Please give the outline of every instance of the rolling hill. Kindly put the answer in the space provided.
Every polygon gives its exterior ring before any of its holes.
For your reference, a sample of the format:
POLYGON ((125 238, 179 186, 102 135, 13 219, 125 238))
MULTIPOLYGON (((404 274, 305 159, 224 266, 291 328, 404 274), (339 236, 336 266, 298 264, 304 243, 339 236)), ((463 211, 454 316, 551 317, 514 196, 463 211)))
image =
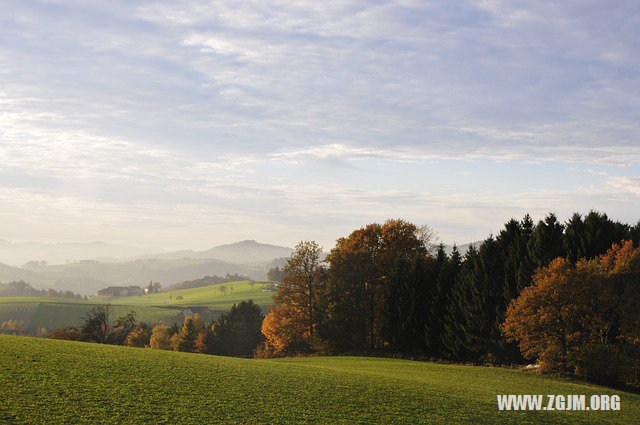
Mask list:
POLYGON ((86 312, 94 306, 108 304, 112 306, 112 321, 132 310, 136 311, 138 320, 151 324, 161 321, 167 324, 173 323, 184 307, 202 306, 212 310, 214 315, 227 310, 241 301, 251 299, 265 311, 272 303, 273 293, 261 291, 270 284, 262 282, 239 281, 202 287, 130 297, 92 297, 87 301, 75 299, 40 297, 0 297, 0 323, 9 320, 22 320, 27 328, 34 329, 41 327, 51 330, 59 327, 76 326, 80 324, 86 312), (221 291, 224 286, 226 292, 221 291))
POLYGON ((392 359, 357 357, 328 357, 269 359, 239 359, 196 354, 0 335, 0 378, 1 386, 0 423, 172 423, 191 424, 214 423, 352 423, 375 424, 466 423, 571 424, 575 423, 632 424, 640 417, 640 395, 588 384, 555 379, 511 369, 438 364, 392 359), (586 394, 619 394, 622 408, 618 411, 498 411, 497 394, 586 394))
POLYGON ((235 303, 251 299, 258 305, 265 308, 271 305, 273 293, 261 291, 270 284, 263 282, 239 281, 195 288, 156 293, 141 296, 119 297, 91 297, 90 301, 96 303, 117 305, 172 306, 203 306, 215 310, 227 310, 235 303), (222 288, 226 288, 226 292, 222 292, 222 288))
POLYGON ((122 245, 116 245, 103 242, 73 243, 11 242, 4 240, 0 240, 0 262, 20 266, 30 261, 40 261, 44 260, 51 264, 63 264, 77 260, 87 260, 99 258, 116 258, 125 259, 145 254, 151 252, 160 252, 162 249, 148 247, 144 248, 122 245))
POLYGON ((6 264, 0 263, 0 282, 5 283, 22 280, 31 284, 34 288, 41 289, 51 287, 53 286, 55 279, 30 270, 10 266, 6 264))
POLYGON ((26 270, 48 279, 56 290, 69 290, 83 294, 94 295, 99 290, 109 286, 127 286, 131 285, 146 286, 150 280, 160 282, 164 287, 187 280, 199 278, 208 275, 222 275, 236 273, 256 279, 264 279, 265 271, 237 264, 232 264, 218 260, 192 259, 163 260, 157 259, 140 260, 125 262, 86 262, 55 265, 35 265, 26 270))
POLYGON ((245 240, 245 241, 217 246, 207 250, 201 251, 185 250, 173 252, 140 256, 139 258, 144 259, 154 258, 165 260, 177 260, 186 258, 197 259, 214 259, 232 263, 254 265, 260 265, 267 264, 277 258, 289 257, 294 250, 291 248, 260 243, 254 240, 245 240))

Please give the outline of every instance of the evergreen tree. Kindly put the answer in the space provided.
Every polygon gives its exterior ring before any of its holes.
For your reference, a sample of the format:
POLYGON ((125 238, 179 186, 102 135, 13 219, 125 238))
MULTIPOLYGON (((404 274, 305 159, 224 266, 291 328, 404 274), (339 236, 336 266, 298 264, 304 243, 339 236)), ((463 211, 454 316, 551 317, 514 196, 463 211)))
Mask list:
POLYGON ((633 236, 633 229, 627 225, 610 220, 606 214, 592 211, 583 218, 579 214, 575 213, 566 225, 565 234, 565 247, 567 254, 569 260, 573 263, 582 258, 591 259, 606 252, 614 243, 620 243, 622 240, 629 239, 633 236))
POLYGON ((251 357, 254 351, 265 339, 261 332, 261 328, 264 317, 259 306, 254 303, 253 300, 241 301, 238 305, 234 304, 228 312, 221 315, 213 323, 211 336, 206 339, 207 350, 206 351, 213 354, 242 357, 251 357))
POLYGON ((172 346, 175 351, 188 352, 194 352, 196 347, 195 343, 200 333, 204 328, 203 324, 197 314, 194 317, 186 316, 182 325, 172 338, 172 346))
POLYGON ((454 244, 451 256, 448 258, 441 244, 436 255, 434 271, 436 275, 436 281, 435 290, 429 306, 428 320, 425 329, 425 334, 427 345, 427 354, 434 357, 439 357, 443 356, 442 349, 442 342, 444 331, 445 316, 449 305, 452 301, 452 292, 456 278, 460 272, 462 262, 462 258, 456 246, 454 244))
POLYGON ((478 295, 477 278, 475 268, 477 263, 478 253, 472 245, 465 256, 465 257, 458 275, 451 290, 450 301, 447 305, 443 325, 443 333, 441 341, 441 352, 444 358, 459 360, 467 360, 472 357, 469 349, 470 342, 475 336, 473 327, 474 305, 477 305, 478 295))
POLYGON ((578 259, 583 257, 585 251, 583 244, 585 230, 584 229, 584 223, 580 214, 574 213, 570 219, 566 223, 564 234, 564 246, 567 257, 571 263, 575 263, 578 259))
POLYGON ((529 254, 533 264, 537 268, 547 266, 552 260, 558 257, 566 257, 566 252, 563 243, 563 236, 564 226, 558 222, 555 214, 551 213, 545 217, 544 221, 540 220, 534 229, 533 234, 528 247, 529 254))
POLYGON ((533 232, 533 222, 528 213, 521 222, 512 219, 505 224, 505 229, 501 231, 497 238, 499 254, 498 255, 502 258, 503 264, 502 270, 504 274, 501 277, 498 270, 491 270, 492 274, 488 277, 493 280, 501 279, 504 285, 505 309, 509 301, 518 295, 521 290, 531 284, 531 276, 535 267, 529 256, 528 248, 533 232))
POLYGON ((412 259, 398 257, 390 274, 388 283, 386 287, 387 292, 384 310, 384 333, 390 349, 407 354, 425 354, 426 344, 424 330, 427 318, 427 310, 423 307, 429 304, 433 297, 433 287, 435 282, 433 269, 435 264, 434 258, 417 255, 412 259))

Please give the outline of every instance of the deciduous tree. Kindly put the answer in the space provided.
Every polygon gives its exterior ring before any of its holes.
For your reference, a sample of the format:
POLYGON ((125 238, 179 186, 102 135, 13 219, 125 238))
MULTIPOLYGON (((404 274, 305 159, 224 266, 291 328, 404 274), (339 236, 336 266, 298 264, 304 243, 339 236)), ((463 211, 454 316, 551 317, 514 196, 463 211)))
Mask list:
POLYGON ((151 335, 149 344, 150 348, 154 349, 171 350, 172 348, 171 339, 171 335, 167 326, 163 324, 159 324, 154 327, 151 335))

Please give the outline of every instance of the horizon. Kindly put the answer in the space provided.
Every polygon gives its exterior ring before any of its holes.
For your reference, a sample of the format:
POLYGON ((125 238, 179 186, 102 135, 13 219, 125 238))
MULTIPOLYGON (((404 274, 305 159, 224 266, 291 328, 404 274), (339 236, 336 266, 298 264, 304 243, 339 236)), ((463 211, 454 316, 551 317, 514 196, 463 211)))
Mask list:
POLYGON ((299 240, 315 240, 328 252, 336 239, 370 223, 396 217, 435 229, 443 243, 464 245, 496 234, 507 220, 530 214, 536 221, 553 211, 563 222, 574 212, 602 211, 615 220, 635 225, 640 207, 640 45, 640 5, 629 1, 618 4, 514 4, 503 1, 467 2, 345 1, 328 4, 276 3, 267 8, 259 2, 125 2, 29 1, 8 3, 0 20, 0 161, 0 238, 15 241, 97 241, 134 246, 201 250, 250 238, 292 248, 299 240))

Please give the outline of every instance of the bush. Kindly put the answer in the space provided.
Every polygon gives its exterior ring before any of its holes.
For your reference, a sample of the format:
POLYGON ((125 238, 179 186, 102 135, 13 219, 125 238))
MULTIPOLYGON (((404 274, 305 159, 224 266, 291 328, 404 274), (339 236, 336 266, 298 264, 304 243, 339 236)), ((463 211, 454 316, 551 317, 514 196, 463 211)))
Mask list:
POLYGON ((50 338, 62 340, 78 341, 82 340, 82 333, 78 328, 74 327, 68 327, 64 328, 59 328, 52 331, 48 333, 48 337, 50 338))
POLYGON ((142 327, 138 327, 130 332, 125 339, 125 344, 126 346, 143 348, 150 344, 150 336, 146 329, 142 327))
POLYGON ((625 360, 617 347, 610 344, 605 344, 591 343, 581 347, 569 354, 568 359, 570 365, 573 366, 575 374, 580 377, 597 381, 601 383, 610 385, 622 382, 621 375, 624 368, 625 360))

